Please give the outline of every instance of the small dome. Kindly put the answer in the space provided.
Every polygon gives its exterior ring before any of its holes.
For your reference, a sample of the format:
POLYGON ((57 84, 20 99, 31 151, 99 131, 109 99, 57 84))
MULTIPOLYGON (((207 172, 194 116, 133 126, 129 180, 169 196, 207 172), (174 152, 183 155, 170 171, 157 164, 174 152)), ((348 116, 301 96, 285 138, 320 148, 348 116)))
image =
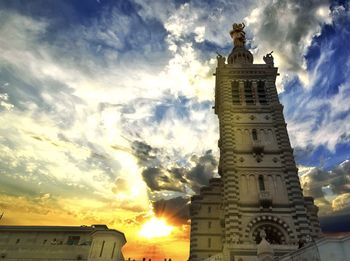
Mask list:
POLYGON ((253 62, 253 56, 249 50, 248 50, 244 47, 234 47, 228 58, 228 64, 252 64, 253 62))

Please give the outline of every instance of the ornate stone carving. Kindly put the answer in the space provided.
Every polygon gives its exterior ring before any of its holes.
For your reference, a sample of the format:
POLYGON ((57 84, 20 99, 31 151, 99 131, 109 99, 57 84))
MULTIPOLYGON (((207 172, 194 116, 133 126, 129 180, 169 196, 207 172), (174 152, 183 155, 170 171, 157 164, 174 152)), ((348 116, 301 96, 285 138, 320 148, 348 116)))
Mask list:
POLYGON ((233 24, 233 28, 230 32, 231 38, 233 38, 233 42, 235 47, 244 47, 245 41, 246 43, 245 33, 243 30, 245 26, 246 25, 243 23, 238 24, 236 23, 233 24))
POLYGON ((274 253, 273 249, 269 243, 265 238, 266 238, 266 234, 264 230, 261 230, 260 232, 260 236, 262 239, 260 243, 258 244, 257 249, 257 256, 259 261, 273 261, 274 257, 274 253))
POLYGON ((264 62, 268 65, 272 67, 274 66, 274 59, 272 55, 273 51, 271 51, 271 52, 267 54, 264 56, 263 57, 264 62))
POLYGON ((222 55, 217 52, 217 56, 218 66, 221 67, 225 65, 225 62, 226 58, 222 56, 222 55))

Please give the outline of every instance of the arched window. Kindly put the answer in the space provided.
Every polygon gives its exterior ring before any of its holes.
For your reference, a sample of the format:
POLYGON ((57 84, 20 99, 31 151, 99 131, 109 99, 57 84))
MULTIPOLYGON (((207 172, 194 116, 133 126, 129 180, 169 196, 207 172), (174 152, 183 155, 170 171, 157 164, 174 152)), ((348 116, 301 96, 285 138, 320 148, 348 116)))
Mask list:
POLYGON ((234 81, 231 83, 232 89, 232 94, 233 104, 240 104, 239 86, 239 82, 238 81, 234 81))
POLYGON ((210 249, 211 245, 211 238, 208 238, 208 246, 210 249))
POLYGON ((265 86, 265 82, 263 81, 258 81, 257 86, 257 91, 258 97, 260 104, 265 105, 268 103, 267 98, 265 86))
POLYGON ((255 129, 253 129, 252 132, 252 136, 254 141, 258 140, 257 134, 257 130, 255 129))
POLYGON ((265 188, 264 179, 262 175, 260 175, 258 179, 259 185, 260 192, 261 191, 265 191, 265 188))
POLYGON ((245 100, 246 104, 254 104, 255 102, 253 97, 252 82, 250 81, 245 81, 244 84, 244 92, 245 100))
POLYGON ((265 224, 255 229, 255 231, 253 233, 253 240, 258 244, 259 244, 261 240, 260 231, 263 230, 265 231, 266 235, 266 240, 271 244, 278 244, 278 245, 287 243, 286 242, 286 240, 281 230, 277 226, 270 224, 265 224))

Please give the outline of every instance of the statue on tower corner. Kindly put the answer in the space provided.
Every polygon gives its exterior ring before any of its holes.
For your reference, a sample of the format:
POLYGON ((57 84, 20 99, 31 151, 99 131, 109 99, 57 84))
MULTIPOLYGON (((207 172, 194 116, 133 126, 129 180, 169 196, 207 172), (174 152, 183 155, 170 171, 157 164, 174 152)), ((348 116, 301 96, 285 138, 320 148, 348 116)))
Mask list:
POLYGON ((272 67, 274 66, 274 59, 272 55, 273 51, 271 51, 271 52, 267 54, 264 56, 263 57, 264 62, 268 65, 272 67))
POLYGON ((245 28, 245 24, 244 23, 240 23, 240 24, 235 23, 233 24, 233 28, 230 32, 231 39, 232 37, 233 39, 234 47, 244 47, 245 41, 246 43, 245 32, 242 30, 245 28))

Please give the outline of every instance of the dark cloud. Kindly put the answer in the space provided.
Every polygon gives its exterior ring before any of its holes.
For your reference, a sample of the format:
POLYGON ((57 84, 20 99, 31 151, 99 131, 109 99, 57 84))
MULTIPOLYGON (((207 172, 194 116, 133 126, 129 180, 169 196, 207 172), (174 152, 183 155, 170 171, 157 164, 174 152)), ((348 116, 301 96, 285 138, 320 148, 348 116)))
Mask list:
POLYGON ((166 190, 173 191, 184 192, 184 187, 182 181, 181 183, 181 179, 177 179, 173 177, 169 171, 163 168, 147 167, 142 173, 143 178, 147 185, 150 189, 152 191, 157 191, 166 190))
POLYGON ((166 200, 163 199, 158 201, 153 202, 153 206, 154 212, 158 217, 164 217, 172 223, 179 224, 187 224, 187 222, 189 218, 189 199, 187 198, 179 197, 178 197, 166 200))
POLYGON ((338 211, 348 209, 350 214, 350 200, 348 200, 350 193, 350 161, 346 160, 331 170, 327 171, 316 168, 311 169, 304 175, 300 179, 303 189, 305 195, 314 197, 320 208, 320 215, 327 215, 332 214, 332 211, 338 211), (327 200, 327 196, 330 197, 337 197, 331 201, 327 200), (326 191, 324 190, 328 190, 328 196, 326 191))
POLYGON ((316 198, 323 197, 323 194, 322 187, 326 185, 329 178, 329 176, 327 172, 316 168, 314 168, 304 176, 300 177, 303 185, 304 194, 316 198))
POLYGON ((210 178, 212 178, 216 170, 218 164, 211 150, 206 151, 204 155, 200 156, 194 155, 184 160, 188 162, 184 165, 193 166, 189 168, 179 166, 175 162, 175 166, 167 169, 159 159, 161 151, 157 148, 154 148, 144 142, 138 141, 133 141, 132 146, 133 154, 137 157, 140 163, 144 168, 142 176, 147 185, 151 191, 158 191, 165 190, 181 192, 185 192, 185 185, 188 185, 194 192, 199 192, 200 187, 208 184, 210 178))
POLYGON ((175 179, 178 180, 183 183, 187 183, 188 181, 185 179, 186 175, 186 169, 182 168, 173 168, 169 170, 170 175, 175 179))
POLYGON ((158 158, 160 151, 159 149, 151 147, 151 146, 144 142, 138 141, 133 141, 131 146, 133 153, 137 158, 139 162, 144 168, 142 176, 147 185, 151 191, 157 191, 166 190, 183 192, 184 188, 183 183, 187 182, 186 181, 183 176, 184 176, 184 170, 181 168, 176 168, 169 170, 162 166, 162 164, 158 158))
POLYGON ((198 193, 200 188, 201 187, 209 184, 209 179, 212 178, 217 168, 218 163, 213 154, 211 150, 209 150, 202 156, 198 157, 196 156, 192 156, 191 161, 195 163, 195 166, 190 169, 186 174, 187 179, 191 181, 192 189, 196 192, 198 193))
POLYGON ((131 145, 132 150, 134 155, 136 156, 139 161, 141 165, 154 167, 159 165, 160 164, 156 157, 156 153, 160 152, 157 148, 152 148, 151 146, 144 142, 140 141, 133 141, 131 145))

